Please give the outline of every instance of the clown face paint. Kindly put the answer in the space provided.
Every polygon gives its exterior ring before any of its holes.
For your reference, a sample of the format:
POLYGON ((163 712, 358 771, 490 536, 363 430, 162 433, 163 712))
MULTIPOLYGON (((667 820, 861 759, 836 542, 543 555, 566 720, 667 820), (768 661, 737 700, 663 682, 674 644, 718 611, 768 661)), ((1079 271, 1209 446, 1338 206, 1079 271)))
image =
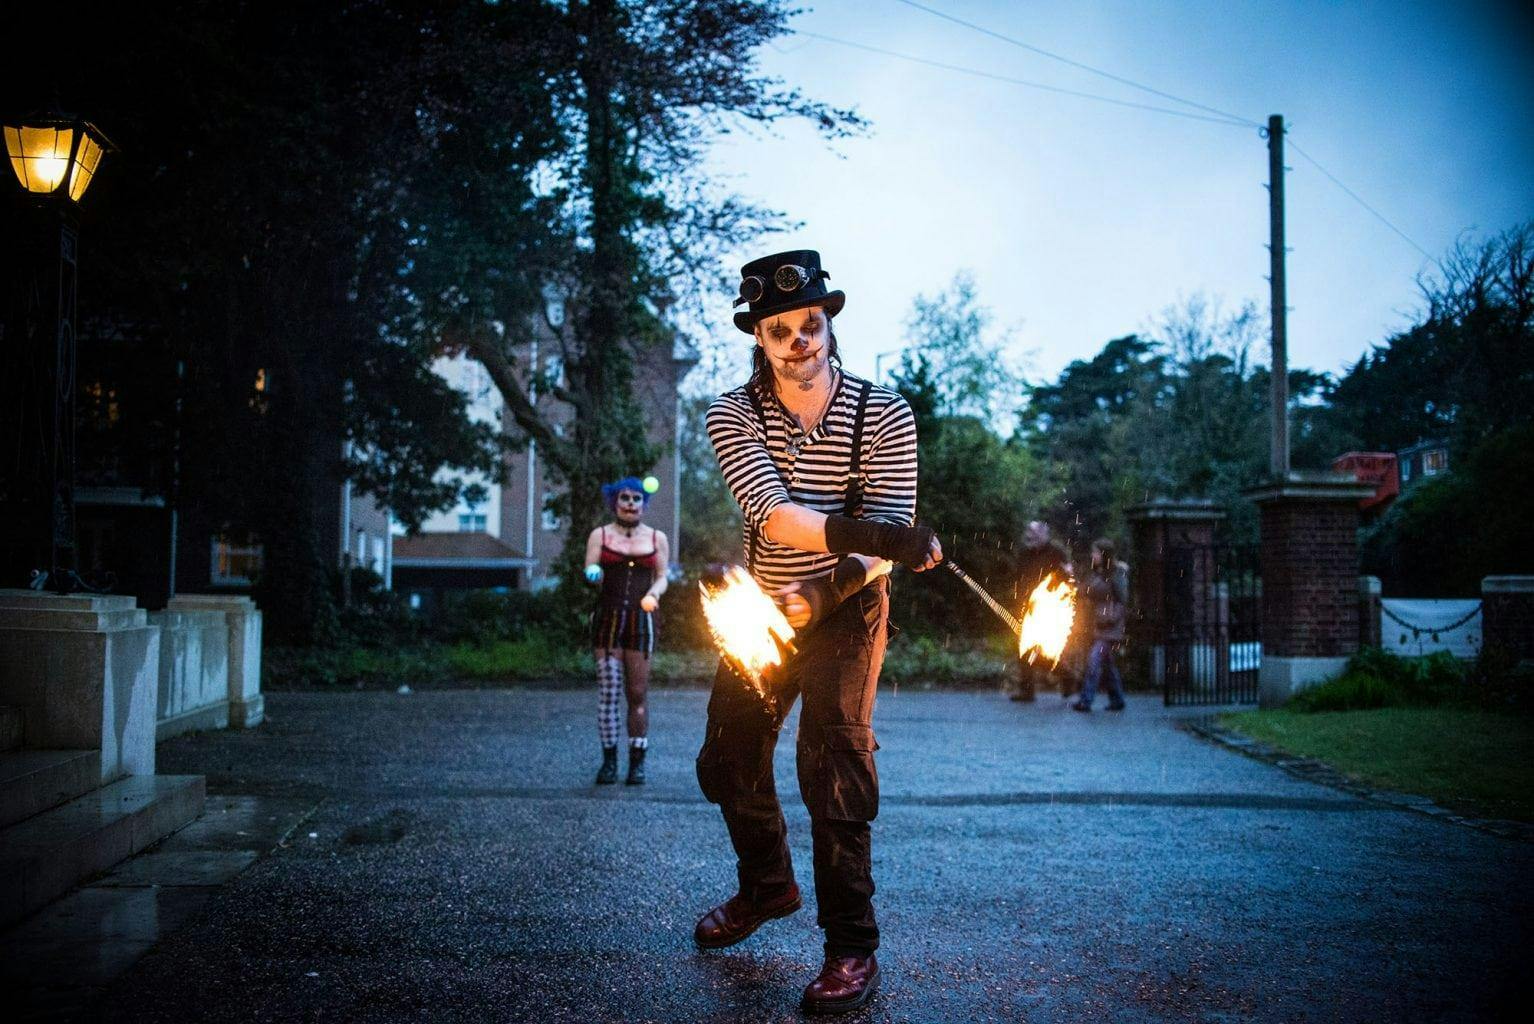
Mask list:
POLYGON ((778 379, 800 382, 812 381, 828 369, 830 344, 828 321, 820 307, 807 307, 764 318, 756 324, 755 335, 778 379))

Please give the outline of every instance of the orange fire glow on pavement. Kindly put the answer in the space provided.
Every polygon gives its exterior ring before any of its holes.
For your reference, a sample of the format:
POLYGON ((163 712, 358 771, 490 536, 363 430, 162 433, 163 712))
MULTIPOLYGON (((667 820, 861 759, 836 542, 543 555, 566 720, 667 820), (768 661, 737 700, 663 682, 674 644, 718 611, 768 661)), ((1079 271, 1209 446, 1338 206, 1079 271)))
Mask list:
POLYGON ((770 698, 764 674, 783 663, 784 653, 793 651, 792 642, 795 633, 778 606, 740 566, 732 566, 725 573, 721 584, 714 586, 699 582, 702 608, 713 640, 722 654, 759 695, 770 698))
POLYGON ((1032 661, 1037 657, 1046 658, 1057 664, 1070 634, 1075 612, 1076 589, 1069 581, 1052 573, 1040 582, 1030 595, 1024 612, 1019 640, 1019 656, 1032 661))

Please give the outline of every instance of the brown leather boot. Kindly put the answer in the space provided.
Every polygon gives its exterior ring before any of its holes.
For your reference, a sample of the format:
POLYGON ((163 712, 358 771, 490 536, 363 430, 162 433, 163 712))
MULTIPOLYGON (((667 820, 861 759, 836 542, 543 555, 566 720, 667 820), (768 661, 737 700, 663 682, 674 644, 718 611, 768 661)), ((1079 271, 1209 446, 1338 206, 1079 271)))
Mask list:
POLYGON ((738 943, 751 935, 765 922, 790 915, 800 909, 802 902, 798 885, 793 885, 782 895, 758 902, 748 900, 738 893, 722 904, 708 911, 698 922, 695 929, 695 940, 698 946, 708 949, 724 948, 738 943))
POLYGON ((877 990, 880 982, 880 973, 875 956, 870 954, 866 957, 847 956, 827 958, 820 974, 805 990, 801 1006, 803 1011, 810 1014, 831 1014, 845 1012, 863 1006, 877 990))

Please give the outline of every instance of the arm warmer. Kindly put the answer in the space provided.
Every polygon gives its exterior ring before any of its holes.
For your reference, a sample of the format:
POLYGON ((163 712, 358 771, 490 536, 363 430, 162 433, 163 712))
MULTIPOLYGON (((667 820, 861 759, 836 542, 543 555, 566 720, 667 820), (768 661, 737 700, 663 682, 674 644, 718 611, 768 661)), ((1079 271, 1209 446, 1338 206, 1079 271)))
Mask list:
POLYGON ((843 558, 829 575, 820 576, 801 582, 798 593, 806 599, 811 609, 811 618, 804 628, 811 629, 825 619, 846 599, 859 591, 866 583, 866 568, 860 560, 851 556, 843 558))
POLYGON ((929 554, 934 532, 930 527, 919 526, 906 527, 834 514, 827 516, 825 526, 826 545, 829 551, 836 553, 856 553, 875 556, 913 567, 922 566, 929 554))

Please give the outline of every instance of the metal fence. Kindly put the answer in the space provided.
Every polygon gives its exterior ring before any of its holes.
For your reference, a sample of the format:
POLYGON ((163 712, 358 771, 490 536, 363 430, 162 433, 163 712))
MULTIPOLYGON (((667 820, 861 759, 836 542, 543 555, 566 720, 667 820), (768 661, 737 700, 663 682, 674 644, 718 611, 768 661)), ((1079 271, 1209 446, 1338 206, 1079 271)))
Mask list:
POLYGON ((1258 696, 1258 671, 1261 659, 1261 575, 1258 545, 1211 545, 1170 548, 1165 563, 1164 606, 1154 672, 1161 678, 1166 705, 1210 705, 1257 702, 1258 696))

